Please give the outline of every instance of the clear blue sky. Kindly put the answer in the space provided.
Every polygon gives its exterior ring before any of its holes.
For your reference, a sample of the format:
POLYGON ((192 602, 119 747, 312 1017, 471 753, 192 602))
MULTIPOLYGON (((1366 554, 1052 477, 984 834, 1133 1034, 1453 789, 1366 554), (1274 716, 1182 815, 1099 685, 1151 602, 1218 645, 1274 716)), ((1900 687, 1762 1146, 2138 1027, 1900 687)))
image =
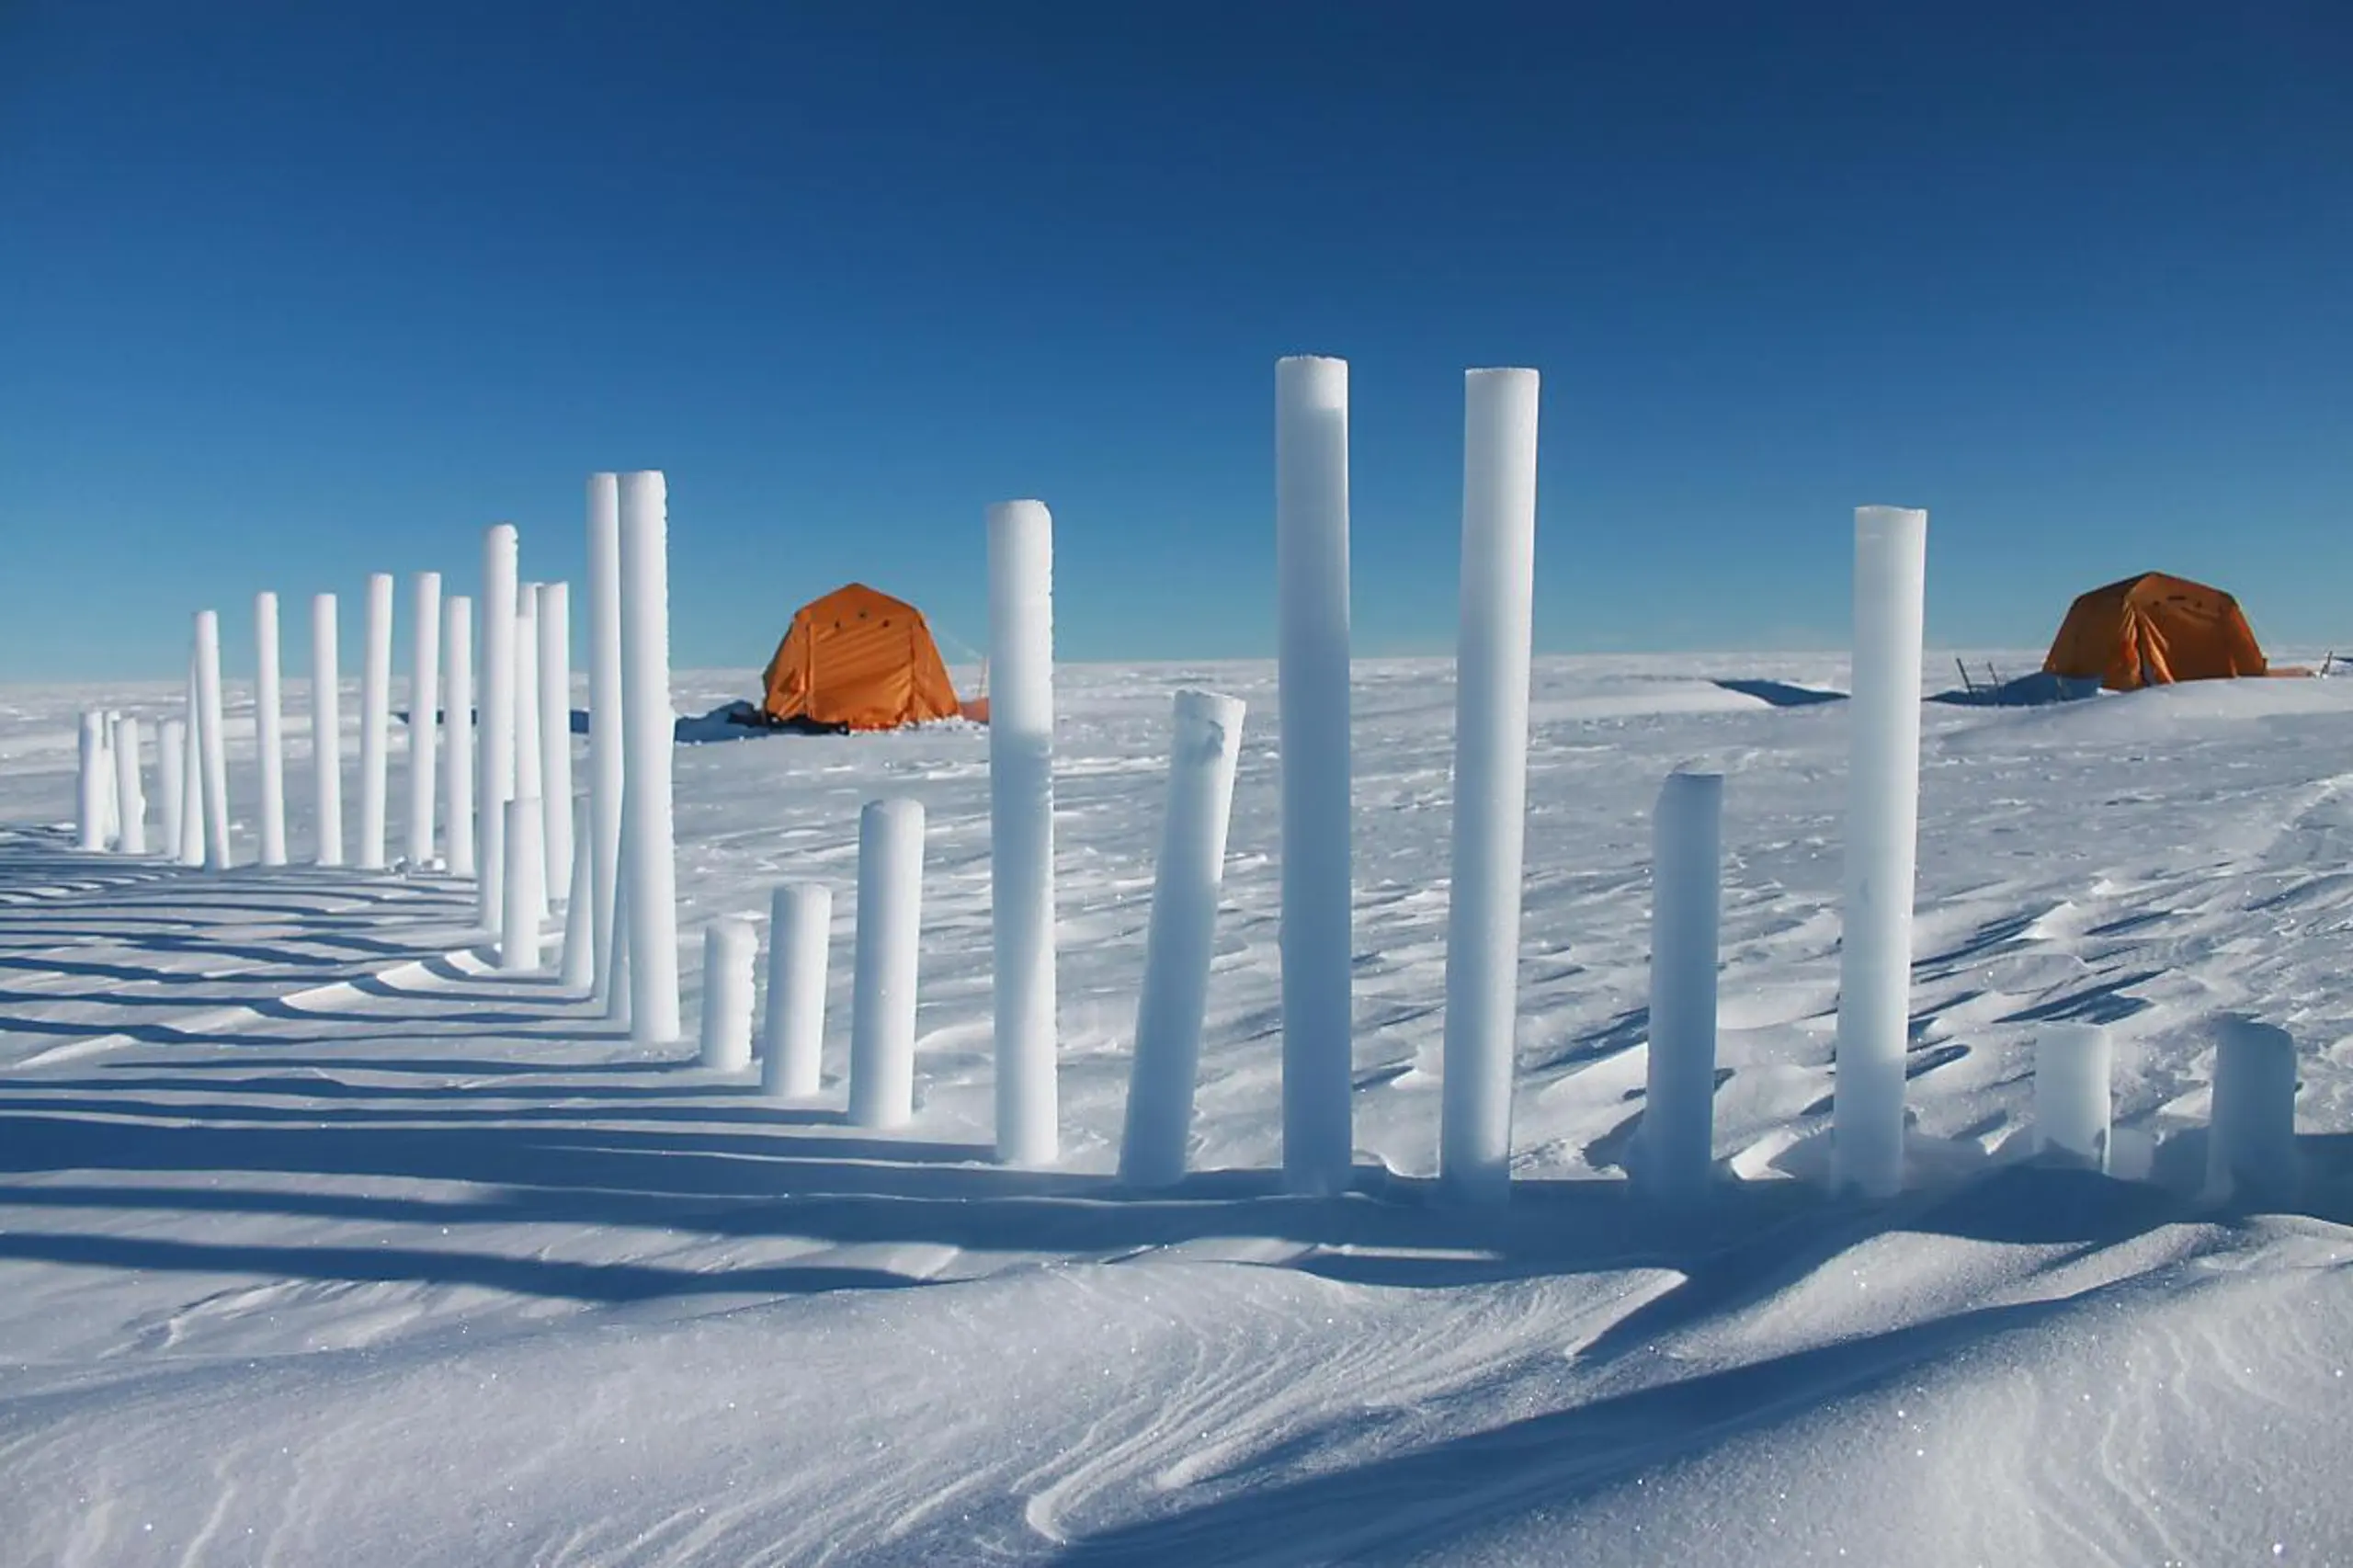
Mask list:
POLYGON ((1355 610, 1362 652, 1445 652, 1452 642, 1463 368, 1527 363, 1545 373, 1538 631, 1546 650, 1836 646, 1845 640, 1851 506, 1876 500, 1931 508, 1930 637, 1940 643, 2039 644, 2075 590, 2149 566, 2233 587, 2268 640, 2352 639, 2353 6, 2336 0, 2065 5, 1369 0, 504 5, 495 0, 0 0, 0 680, 176 673, 194 608, 222 607, 235 663, 253 588, 358 594, 367 571, 439 567, 470 589, 487 522, 520 525, 526 576, 579 578, 585 474, 659 466, 671 479, 676 658, 683 665, 758 665, 800 601, 853 577, 912 597, 968 643, 985 638, 983 506, 1034 494, 1057 514, 1059 651, 1074 659, 1253 655, 1272 651, 1272 363, 1302 350, 1352 360, 1355 610))

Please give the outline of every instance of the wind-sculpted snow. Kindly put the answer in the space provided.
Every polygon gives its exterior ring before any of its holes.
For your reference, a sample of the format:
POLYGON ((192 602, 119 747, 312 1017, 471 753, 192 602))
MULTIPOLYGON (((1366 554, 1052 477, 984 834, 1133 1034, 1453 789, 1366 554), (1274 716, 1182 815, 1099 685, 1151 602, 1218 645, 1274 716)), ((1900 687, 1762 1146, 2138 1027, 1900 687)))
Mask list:
MULTIPOLYGON (((1452 696, 1443 664, 1361 662, 1356 670, 1355 1189, 1332 1199, 1280 1192, 1278 786, 1272 724, 1245 726, 1204 1026, 1192 1176, 1149 1195, 1118 1187, 1115 1169, 1176 688, 1227 690, 1271 716, 1271 665, 1058 669, 1055 810, 1062 1057, 1060 1168, 1011 1171, 993 1160, 987 732, 964 722, 867 737, 767 736, 676 752, 681 949, 691 1019, 705 924, 765 915, 786 879, 832 889, 824 1092, 785 1105, 676 1050, 649 1055, 545 980, 498 974, 467 942, 472 890, 429 873, 239 869, 225 875, 72 851, 75 710, 176 712, 179 686, 0 692, 0 1562, 71 1564, 1531 1563, 2188 1563, 2353 1561, 2340 1412, 2353 1345, 2353 980, 2342 960, 2353 921, 2353 686, 2330 680, 2229 683, 2019 710, 1926 707, 1905 1194, 1879 1206, 1825 1197, 1847 681, 1837 659, 1539 660, 1533 696, 1512 1205, 1483 1211, 1435 1199, 1452 696), (1621 1179, 1646 1077, 1649 808, 1678 764, 1725 772, 1716 1199, 1687 1215, 1638 1201, 1621 1179), (927 821, 913 1124, 886 1133, 844 1124, 858 809, 882 793, 919 800, 927 821), (2215 1210, 2199 1199, 2216 1019, 2237 1012, 2287 1028, 2299 1043, 2302 1197, 2284 1213, 2215 1210), (2145 1183, 2027 1166, 2034 1037, 2048 1020, 2106 1023, 2117 1060, 2114 1163, 2145 1183)), ((233 825, 249 864, 259 800, 252 691, 224 683, 233 825)), ((289 844, 310 845, 307 692, 287 698, 289 844)), ((752 689, 748 674, 681 676, 676 707, 699 712, 752 689)))

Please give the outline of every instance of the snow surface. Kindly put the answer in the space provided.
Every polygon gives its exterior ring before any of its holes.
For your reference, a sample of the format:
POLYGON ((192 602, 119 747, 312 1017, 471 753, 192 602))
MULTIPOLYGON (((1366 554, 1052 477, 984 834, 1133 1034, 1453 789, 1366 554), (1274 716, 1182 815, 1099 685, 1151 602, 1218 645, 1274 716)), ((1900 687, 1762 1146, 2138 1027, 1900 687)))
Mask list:
MULTIPOLYGON (((676 751, 682 960, 693 1019, 705 922, 765 915, 781 880, 833 888, 824 1092, 781 1107, 678 1046, 648 1054, 556 989, 460 952, 472 895, 437 875, 246 867, 225 874, 72 851, 75 709, 97 701, 152 721, 179 710, 180 686, 0 690, 0 1562, 51 1564, 783 1563, 2212 1563, 2353 1562, 2345 1370, 2353 1358, 2353 681, 2222 682, 2032 709, 1926 707, 1906 1194, 1881 1206, 1824 1198, 1847 711, 1841 660, 1779 657, 1539 660, 1534 701, 1512 1205, 1489 1212, 1433 1202, 1438 1085, 1415 1065, 1441 1031, 1452 687, 1445 663, 1359 663, 1356 677, 1355 1190, 1327 1200, 1279 1194, 1276 738, 1271 666, 1063 667, 1057 678, 1063 1168, 1018 1173, 991 1164, 986 732, 963 723, 874 737, 766 736, 676 751), (1211 977, 1193 1177, 1147 1198, 1113 1183, 1174 690, 1193 684, 1250 701, 1211 977), (1718 1195, 1697 1217, 1669 1217, 1630 1197, 1620 1165, 1644 1085, 1649 806, 1676 765, 1727 771, 1718 1195), (917 798, 928 813, 915 1124, 888 1135, 842 1126, 858 806, 881 792, 917 798), (2302 1195, 2290 1212, 2200 1207, 2214 1022, 2241 1010, 2291 1030, 2300 1047, 2302 1195), (2034 1031, 2041 1020, 2107 1022, 2116 1045, 2116 1160, 2148 1183, 2027 1165, 2034 1031)), ((250 687, 225 690, 241 859, 259 803, 250 687)), ((748 672, 681 675, 680 712, 751 690, 748 672)), ((307 767, 290 769, 290 851, 311 848, 307 767)), ((288 693, 291 753, 308 755, 307 695, 288 693)))

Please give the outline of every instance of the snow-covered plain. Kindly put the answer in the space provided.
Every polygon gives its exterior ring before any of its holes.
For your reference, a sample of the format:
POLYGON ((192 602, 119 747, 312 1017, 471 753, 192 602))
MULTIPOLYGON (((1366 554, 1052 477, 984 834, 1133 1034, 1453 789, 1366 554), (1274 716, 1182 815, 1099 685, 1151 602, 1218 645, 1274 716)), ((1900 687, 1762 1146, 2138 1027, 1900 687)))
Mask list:
MULTIPOLYGON (((1362 663, 1355 675, 1357 1190, 1327 1200, 1279 1193, 1277 773, 1271 665, 1058 671, 1063 1168, 1020 1173, 992 1165, 986 738, 980 729, 681 746, 676 788, 688 1039, 649 1057, 554 988, 460 955, 472 892, 435 875, 242 869, 223 875, 71 851, 75 709, 97 700, 159 720, 177 687, 0 691, 0 1562, 46 1564, 964 1563, 2209 1563, 2353 1562, 2347 1373, 2353 1361, 2353 680, 2215 683, 2031 710, 1926 708, 1906 1194, 1879 1206, 1824 1197, 1846 726, 1841 660, 1764 656, 1539 660, 1534 693, 1513 1204, 1487 1212, 1434 1203, 1452 713, 1446 663, 1362 663), (1189 683, 1249 699, 1188 1182, 1146 1198, 1113 1183, 1174 689, 1189 683), (1630 1199, 1620 1163, 1643 1106, 1649 808, 1664 773, 1687 761, 1727 770, 1718 1199, 1684 1219, 1630 1199), (783 879, 829 882, 835 927, 823 1095, 783 1106, 691 1063, 703 922, 765 912, 783 879), (914 795, 929 815, 915 1124, 902 1136, 842 1127, 858 807, 883 791, 914 795), (2197 1196, 2215 1017, 2242 1009, 2296 1033, 2304 1194, 2292 1213, 2214 1210, 2197 1196), (2118 1163, 2155 1178, 2135 1184, 2023 1165, 2036 1026, 2104 1020, 2116 1038, 2118 1163)), ((240 857, 250 863, 256 787, 249 686, 227 688, 240 857)), ((680 676, 676 706, 695 714, 754 689, 748 672, 680 676)), ((308 766, 288 767, 294 858, 310 850, 308 766)), ((287 699, 293 756, 308 756, 307 696, 287 699)))

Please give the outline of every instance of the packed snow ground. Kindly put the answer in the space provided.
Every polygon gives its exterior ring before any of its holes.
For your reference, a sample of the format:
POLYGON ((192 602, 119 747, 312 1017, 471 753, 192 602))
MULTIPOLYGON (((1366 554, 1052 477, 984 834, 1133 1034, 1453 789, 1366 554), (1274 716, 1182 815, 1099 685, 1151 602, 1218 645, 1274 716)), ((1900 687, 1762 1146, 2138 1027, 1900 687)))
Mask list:
MULTIPOLYGON (((768 1563, 2198 1563, 2353 1562, 2353 1497, 2344 1490, 2353 1221, 2353 680, 2218 683, 2039 709, 1926 708, 1909 1192, 1881 1207, 1824 1198, 1846 724, 1837 660, 1764 658, 1540 660, 1534 711, 1514 1205, 1491 1214, 1433 1204, 1452 694, 1444 663, 1363 664, 1357 683, 1358 1191, 1326 1202, 1279 1194, 1278 820, 1270 667, 1060 671, 1063 1170, 1017 1174, 990 1165, 985 732, 963 725, 861 739, 764 737, 677 752, 688 1033, 704 918, 763 912, 779 879, 830 881, 837 922, 824 1096, 779 1107, 671 1051, 644 1055, 548 983, 490 975, 464 951, 471 892, 432 874, 202 871, 71 853, 74 709, 97 699, 160 719, 167 688, 0 690, 0 1562, 62 1564, 768 1563), (1158 824, 1169 693, 1190 683, 1250 700, 1202 1075, 1195 1179, 1171 1196, 1133 1197, 1110 1182, 1158 824), (1661 777, 1686 761, 1728 768, 1718 1201, 1697 1219, 1646 1211, 1621 1182, 1643 1077, 1649 807, 1661 777), (858 805, 893 790, 929 808, 916 1126, 887 1137, 840 1127, 858 805), (2289 1027, 2302 1048, 2304 1199, 2287 1214, 2211 1210, 2196 1196, 2214 1016, 2235 1009, 2289 1027), (2023 1166, 2032 1037, 2043 1019, 2104 1020, 2118 1040, 2121 1183, 2023 1166)), ((248 692, 233 687, 233 793, 248 858, 255 787, 248 692)), ((308 848, 305 721, 290 714, 292 849, 308 848)), ((738 673, 681 677, 677 708, 698 714, 751 687, 738 673)))

